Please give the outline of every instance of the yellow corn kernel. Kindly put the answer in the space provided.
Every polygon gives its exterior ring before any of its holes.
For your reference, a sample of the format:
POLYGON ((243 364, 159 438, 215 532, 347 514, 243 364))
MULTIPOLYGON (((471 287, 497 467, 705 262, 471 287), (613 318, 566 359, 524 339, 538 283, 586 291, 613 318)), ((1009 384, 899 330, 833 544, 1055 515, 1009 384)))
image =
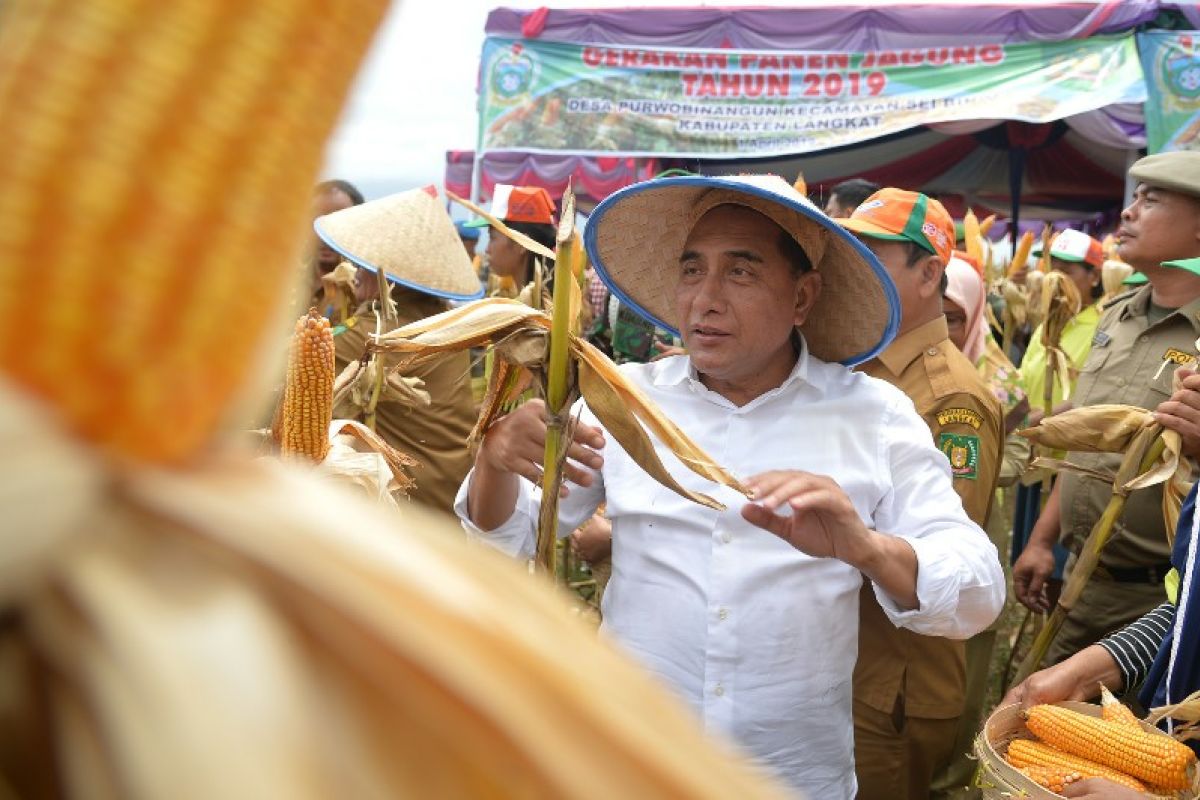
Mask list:
POLYGON ((1063 751, 1089 759, 1158 786, 1171 789, 1184 789, 1190 784, 1188 769, 1196 760, 1195 754, 1186 746, 1164 735, 1149 733, 1125 724, 1111 722, 1054 705, 1038 705, 1029 709, 1026 716, 1027 726, 1039 738, 1063 751))
POLYGON ((1141 781, 1119 770, 1111 768, 1090 759, 1068 753, 1042 742, 1032 740, 1018 739, 1009 744, 1005 759, 1016 768, 1042 767, 1060 769, 1078 773, 1083 778, 1102 777, 1124 786, 1140 791, 1145 791, 1146 787, 1141 781))
POLYGON ((1028 766, 1017 769, 1038 785, 1056 794, 1062 794, 1066 786, 1083 779, 1083 775, 1077 771, 1062 767, 1038 766, 1028 766))
POLYGON ((329 322, 313 308, 297 321, 289 350, 287 376, 282 404, 280 445, 282 456, 304 458, 315 463, 323 461, 329 450, 328 431, 331 422, 335 360, 333 337, 329 322))

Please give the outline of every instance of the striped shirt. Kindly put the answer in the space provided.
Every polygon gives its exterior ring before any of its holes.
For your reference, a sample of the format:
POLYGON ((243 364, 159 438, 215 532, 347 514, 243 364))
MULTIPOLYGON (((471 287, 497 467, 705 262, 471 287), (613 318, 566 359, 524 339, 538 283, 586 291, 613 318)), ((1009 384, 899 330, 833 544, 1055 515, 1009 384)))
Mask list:
POLYGON ((1144 682, 1161 645, 1173 626, 1175 615, 1175 606, 1170 602, 1165 602, 1123 628, 1098 642, 1115 660, 1122 676, 1124 690, 1128 691, 1144 682))

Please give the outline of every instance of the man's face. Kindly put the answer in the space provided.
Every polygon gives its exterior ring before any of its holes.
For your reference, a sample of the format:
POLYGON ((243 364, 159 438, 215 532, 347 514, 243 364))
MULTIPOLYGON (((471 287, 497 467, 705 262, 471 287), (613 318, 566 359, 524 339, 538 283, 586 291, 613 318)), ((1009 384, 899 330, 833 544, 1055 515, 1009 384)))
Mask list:
POLYGON ((905 328, 905 320, 912 320, 922 316, 922 312, 934 292, 940 293, 941 263, 933 254, 922 249, 918 250, 919 258, 910 262, 913 249, 907 242, 881 239, 860 235, 859 240, 873 252, 886 269, 895 284, 901 305, 901 327, 905 328))
POLYGON ((1133 201, 1122 213, 1118 232, 1118 253, 1122 259, 1136 268, 1145 270, 1156 268, 1164 261, 1200 256, 1200 201, 1183 194, 1139 183, 1133 201))
MULTIPOLYGON (((315 196, 313 202, 313 219, 353 206, 353 200, 344 192, 338 189, 330 189, 315 196)), ((327 273, 333 270, 343 257, 314 235, 314 246, 316 262, 320 272, 327 273)))
POLYGON ((1069 261, 1051 256, 1051 267, 1067 276, 1075 285, 1080 295, 1082 302, 1085 307, 1090 304, 1094 287, 1099 283, 1101 277, 1099 271, 1093 268, 1089 269, 1084 263, 1069 261))
POLYGON ((819 293, 820 279, 814 271, 798 277, 780 249, 781 228, 768 218, 748 208, 726 204, 710 210, 696 224, 688 238, 678 266, 678 280, 675 291, 675 307, 683 342, 698 372, 718 380, 734 382, 762 375, 792 364, 794 359, 791 341, 792 329, 804 322, 819 293))
POLYGON ((825 214, 832 218, 847 218, 853 213, 854 209, 844 205, 836 194, 831 194, 828 199, 824 210, 825 214))

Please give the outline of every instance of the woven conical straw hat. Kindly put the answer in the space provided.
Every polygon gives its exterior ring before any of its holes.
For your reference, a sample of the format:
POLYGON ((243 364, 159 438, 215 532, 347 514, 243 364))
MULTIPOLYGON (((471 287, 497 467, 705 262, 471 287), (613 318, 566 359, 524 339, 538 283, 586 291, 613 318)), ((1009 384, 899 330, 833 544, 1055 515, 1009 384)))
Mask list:
POLYGON ((592 213, 585 232, 585 243, 591 263, 615 295, 658 325, 677 333, 673 297, 679 259, 693 226, 707 211, 721 204, 735 204, 753 208, 776 222, 799 243, 823 279, 820 297, 801 330, 811 353, 820 360, 855 365, 876 356, 894 337, 899 325, 899 303, 894 284, 874 255, 784 180, 770 175, 710 177, 692 176, 651 180, 626 187, 601 202, 592 213))
POLYGON ((373 271, 382 270, 390 280, 417 291, 453 300, 470 300, 482 297, 483 291, 453 222, 430 186, 395 194, 319 217, 313 223, 315 231, 326 244, 352 262, 373 271))

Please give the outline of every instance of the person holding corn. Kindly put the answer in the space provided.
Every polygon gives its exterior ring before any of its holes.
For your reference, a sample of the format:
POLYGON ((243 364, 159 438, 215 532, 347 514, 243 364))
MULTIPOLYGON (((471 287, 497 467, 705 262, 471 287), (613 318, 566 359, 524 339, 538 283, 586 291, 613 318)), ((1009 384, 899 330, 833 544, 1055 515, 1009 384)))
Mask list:
MULTIPOLYGON (((1128 174, 1138 182, 1132 203, 1122 212, 1118 248, 1120 258, 1145 274, 1149 283, 1117 297, 1105 306, 1079 377, 1072 402, 1077 406, 1119 402, 1156 410, 1157 422, 1182 434, 1184 455, 1200 457, 1200 377, 1195 371, 1196 340, 1200 332, 1200 152, 1171 152, 1147 156, 1133 165, 1128 174), (1182 381, 1182 390, 1172 387, 1176 378, 1182 381)), ((1158 486, 1132 492, 1096 570, 1046 656, 1054 665, 1161 604, 1163 579, 1170 570, 1170 548, 1162 514, 1162 487, 1158 486)), ((1110 495, 1109 485, 1065 471, 1056 483, 1012 574, 1015 594, 1020 601, 1037 612, 1049 609, 1045 586, 1054 569, 1053 543, 1059 540, 1070 550, 1078 549, 1100 515, 1110 495)), ((1071 462, 1097 470, 1114 471, 1121 454, 1078 453, 1070 455, 1071 462)))
MULTIPOLYGON (((857 650, 858 602, 864 577, 890 623, 930 635, 967 638, 993 622, 1004 601, 1004 579, 995 548, 965 512, 953 488, 950 467, 907 397, 893 386, 847 368, 877 356, 893 338, 899 322, 896 287, 873 254, 783 180, 774 176, 660 178, 627 187, 596 206, 584 236, 591 262, 612 291, 657 324, 680 333, 688 353, 645 364, 626 364, 621 370, 703 448, 736 474, 746 475, 752 502, 726 486, 716 487, 672 460, 667 469, 685 489, 709 492, 727 508, 721 512, 692 503, 648 478, 581 402, 568 458, 558 531, 571 532, 604 501, 613 526, 612 577, 603 604, 605 631, 692 707, 707 730, 725 734, 760 765, 806 796, 835 799, 855 797, 851 680, 857 650)), ((543 405, 535 400, 512 412, 491 427, 455 503, 469 533, 517 557, 532 553, 546 427, 543 405)))

